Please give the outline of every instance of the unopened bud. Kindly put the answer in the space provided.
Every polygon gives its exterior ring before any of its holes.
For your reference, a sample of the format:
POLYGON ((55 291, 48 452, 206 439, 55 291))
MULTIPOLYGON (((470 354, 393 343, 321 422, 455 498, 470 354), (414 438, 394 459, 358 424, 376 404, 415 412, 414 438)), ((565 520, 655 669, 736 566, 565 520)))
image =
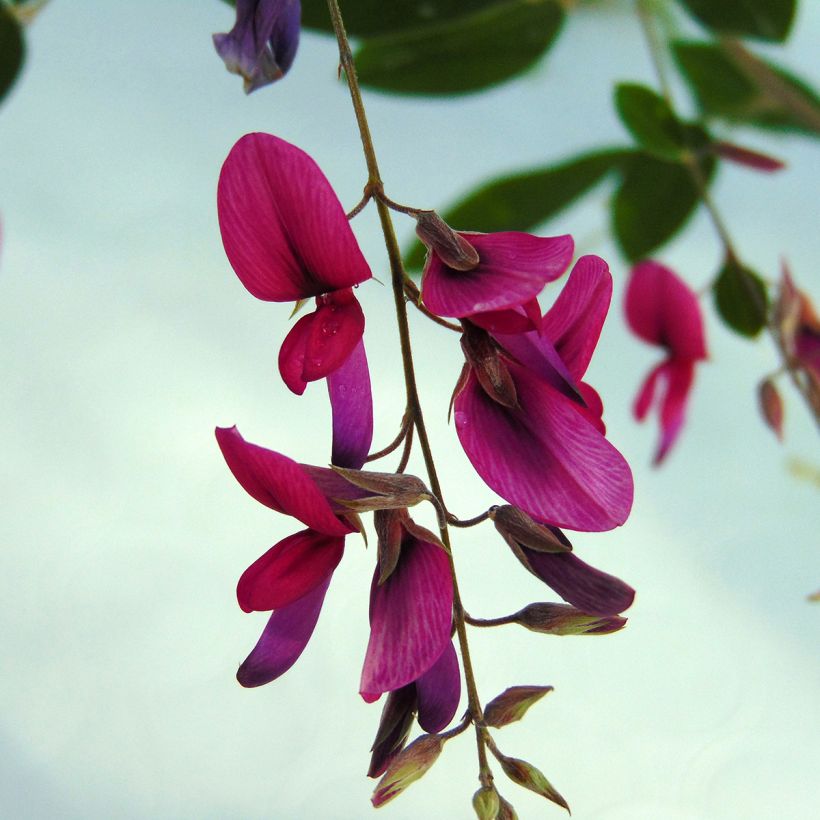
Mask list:
POLYGON ((445 265, 454 270, 464 272, 472 270, 478 266, 480 259, 477 251, 463 236, 455 231, 434 211, 420 211, 415 216, 417 223, 416 233, 419 238, 430 250, 434 252, 445 265))
POLYGON ((425 485, 418 477, 397 473, 385 473, 356 470, 333 466, 333 471, 355 486, 375 494, 359 498, 341 498, 335 499, 344 507, 355 512, 368 512, 378 510, 405 508, 433 498, 425 485))
POLYGON ((620 630, 625 626, 627 619, 617 615, 605 616, 592 615, 567 604, 547 603, 533 603, 508 618, 512 622, 517 623, 534 632, 564 636, 571 635, 594 635, 609 634, 620 630))
POLYGON ((511 546, 513 541, 517 544, 539 552, 568 552, 573 549, 566 539, 562 541, 552 529, 536 522, 522 510, 512 505, 499 505, 490 509, 489 517, 494 523, 497 530, 511 546))
POLYGON ((499 801, 500 805, 496 820, 518 820, 518 816, 513 806, 499 794, 499 801))
POLYGON ((514 782, 544 797, 569 811, 569 807, 567 803, 557 790, 553 787, 541 771, 531 764, 523 760, 499 755, 499 760, 506 775, 514 782))
POLYGON ((761 413, 768 427, 773 430, 779 440, 783 441, 783 428, 784 408, 782 399, 779 392, 771 379, 767 378, 758 385, 758 396, 761 413))
POLYGON ((517 393, 514 381, 496 344, 486 331, 465 320, 461 323, 465 329, 461 339, 461 346, 467 360, 485 393, 496 402, 506 407, 513 408, 518 405, 517 393))
POLYGON ((522 719, 528 709, 545 695, 553 690, 553 686, 514 686, 507 689, 491 701, 484 709, 484 717, 486 725, 498 728, 522 719))
POLYGON ((474 793, 472 800, 472 804, 477 816, 478 820, 494 820, 498 817, 500 806, 500 800, 497 791, 491 787, 484 786, 474 793))
POLYGON ((772 156, 724 141, 719 141, 712 144, 712 148, 716 154, 722 158, 753 169, 765 172, 772 172, 780 170, 786 166, 784 162, 772 156))
POLYGON ((439 735, 426 734, 419 737, 396 756, 389 765, 384 775, 374 791, 371 801, 374 807, 378 808, 391 800, 424 775, 437 760, 446 741, 439 735))
POLYGON ((389 764, 404 747, 412 725, 417 705, 416 685, 411 684, 389 693, 381 714, 378 730, 371 749, 372 755, 367 777, 378 777, 385 772, 389 764))

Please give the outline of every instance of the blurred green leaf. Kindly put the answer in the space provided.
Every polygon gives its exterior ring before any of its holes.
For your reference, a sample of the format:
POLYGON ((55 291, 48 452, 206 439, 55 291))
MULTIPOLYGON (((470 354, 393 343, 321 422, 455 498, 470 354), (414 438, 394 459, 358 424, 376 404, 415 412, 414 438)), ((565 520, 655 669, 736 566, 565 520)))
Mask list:
POLYGON ((21 27, 14 16, 0 3, 0 101, 4 98, 16 80, 23 63, 25 52, 25 47, 21 27))
MULTIPOLYGON (((625 149, 608 149, 577 157, 557 165, 527 171, 489 181, 470 193, 461 201, 444 213, 444 219, 456 229, 483 232, 532 229, 560 211, 602 179, 604 175, 623 165, 633 152, 625 149)), ((410 269, 420 269, 424 263, 425 247, 417 241, 411 249, 407 258, 407 264, 410 269)))
POLYGON ((816 135, 820 133, 820 98, 805 82, 772 63, 754 55, 737 42, 727 41, 721 44, 683 41, 673 43, 674 56, 703 111, 707 114, 760 127, 790 130, 816 135))
POLYGON ((705 26, 722 34, 753 37, 766 40, 779 41, 785 40, 789 32, 797 6, 796 0, 678 0, 688 11, 705 26))
MULTIPOLYGON (((437 23, 474 12, 498 3, 500 0, 342 0, 340 4, 346 29, 350 36, 369 37, 381 34, 400 31, 422 25, 437 23)), ((302 0, 302 22, 304 27, 333 32, 326 0, 302 0)))
MULTIPOLYGON (((634 261, 646 256, 667 242, 683 227, 698 205, 700 195, 689 170, 685 165, 641 153, 633 156, 627 164, 621 184, 617 190, 612 203, 612 227, 619 245, 627 258, 634 261)), ((711 179, 715 165, 713 158, 706 158, 700 163, 706 180, 711 179)))
POLYGON ((764 282, 754 271, 741 265, 730 258, 725 263, 713 288, 716 309, 725 324, 739 334, 749 337, 754 337, 765 327, 768 311, 768 294, 764 282))
POLYGON ((663 158, 675 159, 680 157, 686 146, 682 125, 664 98, 645 86, 629 83, 624 83, 616 85, 615 96, 615 104, 619 117, 638 143, 650 153, 663 158))
POLYGON ((513 0, 509 2, 500 2, 467 16, 365 41, 355 56, 359 79, 365 85, 390 92, 410 94, 454 94, 472 92, 503 82, 522 72, 536 62, 554 41, 564 19, 564 12, 558 0, 513 0))

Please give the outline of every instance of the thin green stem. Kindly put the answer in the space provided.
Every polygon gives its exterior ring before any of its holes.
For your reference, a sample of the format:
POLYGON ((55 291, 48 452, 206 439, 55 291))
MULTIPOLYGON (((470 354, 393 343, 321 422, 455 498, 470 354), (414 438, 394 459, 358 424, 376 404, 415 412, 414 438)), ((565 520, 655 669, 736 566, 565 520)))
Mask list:
MULTIPOLYGON (((443 505, 443 496, 429 440, 416 384, 404 290, 406 276, 388 205, 379 196, 383 185, 360 90, 352 54, 337 0, 327 0, 330 14, 339 48, 340 62, 345 75, 358 125, 369 176, 368 181, 373 190, 389 261, 405 382, 408 409, 411 413, 423 456, 431 490, 443 505)), ((485 746, 485 738, 479 726, 484 722, 470 655, 462 604, 447 526, 445 522, 439 531, 449 559, 453 588, 453 614, 461 652, 468 695, 469 712, 476 727, 476 733, 481 783, 489 786, 492 782, 485 746)))

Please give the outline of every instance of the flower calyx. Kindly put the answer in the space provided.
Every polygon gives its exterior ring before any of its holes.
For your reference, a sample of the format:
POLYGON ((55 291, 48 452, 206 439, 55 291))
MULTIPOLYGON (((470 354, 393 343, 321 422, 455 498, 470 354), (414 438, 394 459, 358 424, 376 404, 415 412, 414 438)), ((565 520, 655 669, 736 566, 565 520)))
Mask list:
POLYGON ((479 264, 480 260, 478 252, 463 236, 455 231, 433 210, 426 211, 422 210, 413 214, 417 221, 416 233, 419 238, 430 250, 436 254, 447 267, 456 271, 465 272, 475 269, 479 264))

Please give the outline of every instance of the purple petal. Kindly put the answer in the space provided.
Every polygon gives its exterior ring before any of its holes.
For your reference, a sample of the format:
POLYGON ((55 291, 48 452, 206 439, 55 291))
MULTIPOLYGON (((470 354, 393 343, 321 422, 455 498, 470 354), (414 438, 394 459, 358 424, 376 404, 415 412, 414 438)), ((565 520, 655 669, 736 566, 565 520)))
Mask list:
POLYGON ((373 577, 370 608, 371 631, 359 691, 366 702, 373 702, 384 692, 397 689, 417 679, 431 668, 450 639, 453 593, 448 559, 443 549, 408 535, 403 541, 401 557, 395 570, 382 585, 378 585, 378 569, 373 577))
POLYGON ((634 589, 616 577, 596 569, 580 560, 574 553, 544 553, 521 547, 530 570, 569 603, 587 613, 598 616, 609 616, 616 615, 627 609, 633 602, 635 593, 634 589))
POLYGON ((458 707, 461 691, 461 679, 458 659, 451 639, 446 645, 443 652, 433 666, 416 681, 416 688, 418 696, 418 723, 425 732, 436 733, 445 728, 451 721, 458 707))
POLYGON ((458 436, 471 463, 488 486, 508 501, 520 507, 534 517, 556 525, 584 531, 607 530, 624 523, 632 505, 633 485, 630 468, 620 454, 581 413, 575 403, 523 367, 511 362, 508 366, 515 381, 519 404, 517 408, 506 408, 487 398, 471 372, 464 389, 455 400, 455 420, 458 436))
POLYGON ((237 671, 237 680, 243 687, 255 687, 268 683, 282 675, 295 663, 305 648, 315 628, 330 581, 330 576, 303 597, 272 614, 257 644, 237 671))
POLYGON ((236 22, 230 33, 213 35, 214 45, 228 70, 243 77, 246 94, 277 80, 288 71, 293 62, 299 42, 301 10, 299 0, 236 0, 236 22))
POLYGON ((308 529, 283 539, 248 567, 242 575, 237 586, 237 596, 240 607, 246 612, 272 610, 286 607, 303 596, 330 577, 342 558, 344 547, 344 536, 327 536, 310 529, 308 529))
POLYGON ((460 317, 517 306, 529 301, 541 291, 546 283, 561 275, 571 260, 574 242, 570 236, 544 238, 517 232, 503 232, 488 234, 461 233, 479 253, 481 263, 474 269, 463 273, 446 267, 433 251, 429 255, 422 280, 422 298, 429 310, 441 316, 460 317))
POLYGON ((409 684, 390 693, 385 701, 376 738, 371 749, 372 753, 367 776, 374 778, 382 775, 393 758, 403 749, 412 726, 417 706, 416 685, 409 684))
POLYGON ((305 152, 269 134, 253 133, 243 137, 234 145, 223 166, 218 185, 218 212, 223 244, 230 263, 246 288, 258 298, 270 301, 293 301, 349 287, 369 279, 371 274, 350 227, 341 204, 318 166, 305 152))
POLYGON ((553 306, 543 317, 542 332, 552 343, 574 379, 578 380, 584 375, 596 345, 610 304, 612 292, 612 279, 607 263, 597 256, 583 256, 576 263, 564 287, 553 306))
POLYGON ((344 289, 319 298, 314 320, 308 328, 305 347, 305 354, 302 377, 307 381, 314 381, 326 377, 345 362, 361 339, 364 331, 365 319, 360 305, 350 289, 344 289))
POLYGON ((337 466, 358 469, 364 464, 372 442, 373 426, 373 408, 369 370, 364 345, 361 339, 347 360, 327 378, 327 383, 332 412, 333 441, 331 462, 337 466))
POLYGON ((326 535, 343 536, 353 531, 337 518, 325 496, 301 464, 281 454, 247 442, 242 437, 236 427, 228 428, 216 428, 216 437, 226 462, 237 480, 254 499, 278 512, 293 516, 311 528, 326 535))
POLYGON ((627 320, 633 332, 645 341, 666 348, 675 358, 702 359, 707 357, 702 315, 696 294, 671 270, 653 261, 644 261, 632 268, 625 298, 625 309, 627 320))

